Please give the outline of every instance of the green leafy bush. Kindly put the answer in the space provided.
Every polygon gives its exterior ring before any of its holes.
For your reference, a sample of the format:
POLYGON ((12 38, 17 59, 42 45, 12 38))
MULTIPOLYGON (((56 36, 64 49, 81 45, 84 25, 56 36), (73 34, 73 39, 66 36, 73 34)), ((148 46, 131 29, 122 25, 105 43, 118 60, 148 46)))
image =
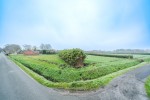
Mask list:
POLYGON ((63 50, 59 52, 59 57, 65 61, 67 63, 72 66, 76 67, 80 67, 84 66, 83 62, 84 62, 85 57, 86 59, 86 54, 82 51, 84 50, 78 49, 69 49, 67 50, 63 50))

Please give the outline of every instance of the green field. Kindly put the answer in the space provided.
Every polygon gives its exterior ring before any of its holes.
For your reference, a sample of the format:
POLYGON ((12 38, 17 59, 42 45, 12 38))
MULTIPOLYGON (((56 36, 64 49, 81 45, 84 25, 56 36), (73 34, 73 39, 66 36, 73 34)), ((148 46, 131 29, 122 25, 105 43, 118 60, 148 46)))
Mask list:
POLYGON ((43 55, 33 56, 15 55, 11 55, 10 58, 20 66, 24 66, 29 69, 36 73, 36 74, 40 75, 48 81, 51 82, 51 86, 50 84, 49 87, 53 87, 69 89, 86 90, 97 88, 107 82, 101 83, 96 83, 98 82, 102 82, 104 81, 99 79, 109 74, 111 74, 120 70, 121 70, 137 65, 141 63, 137 58, 140 58, 149 59, 145 54, 144 56, 146 57, 136 55, 135 58, 137 59, 132 59, 118 58, 110 57, 96 56, 88 55, 86 59, 85 60, 85 66, 82 68, 73 68, 73 67, 68 65, 57 56, 59 55, 43 55))

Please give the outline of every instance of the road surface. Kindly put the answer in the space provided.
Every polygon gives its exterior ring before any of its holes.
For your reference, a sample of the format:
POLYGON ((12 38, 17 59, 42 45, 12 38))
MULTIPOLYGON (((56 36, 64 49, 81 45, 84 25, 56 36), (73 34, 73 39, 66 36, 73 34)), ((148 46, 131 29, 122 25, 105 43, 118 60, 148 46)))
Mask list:
POLYGON ((67 91, 60 91, 48 88, 40 84, 33 79, 25 73, 16 65, 11 61, 3 54, 0 54, 0 100, 148 100, 144 88, 144 80, 149 74, 150 76, 150 65, 144 66, 123 75, 114 79, 114 80, 110 82, 110 84, 103 88, 96 91, 89 92, 83 93, 70 93, 67 91))

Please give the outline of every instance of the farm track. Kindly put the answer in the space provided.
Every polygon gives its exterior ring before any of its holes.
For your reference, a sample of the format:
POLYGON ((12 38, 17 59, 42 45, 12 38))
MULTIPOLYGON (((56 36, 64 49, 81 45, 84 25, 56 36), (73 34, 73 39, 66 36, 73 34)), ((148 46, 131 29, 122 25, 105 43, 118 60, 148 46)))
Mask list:
POLYGON ((147 65, 136 69, 118 77, 111 81, 110 84, 105 87, 100 89, 97 91, 88 92, 84 93, 83 92, 75 93, 70 93, 67 91, 58 91, 45 87, 41 85, 31 78, 25 73, 17 66, 12 62, 9 60, 8 60, 6 56, 0 53, 0 100, 61 100, 59 99, 64 100, 148 100, 148 99, 145 92, 144 85, 145 78, 149 75, 150 75, 150 65, 147 65))

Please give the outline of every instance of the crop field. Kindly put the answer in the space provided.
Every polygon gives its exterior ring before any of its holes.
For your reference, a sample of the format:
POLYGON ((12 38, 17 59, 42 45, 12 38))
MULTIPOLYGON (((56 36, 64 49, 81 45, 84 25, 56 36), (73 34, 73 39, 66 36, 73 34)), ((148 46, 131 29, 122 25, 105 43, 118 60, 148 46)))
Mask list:
MULTIPOLYGON (((39 75, 40 75, 49 81, 57 84, 59 88, 75 89, 79 88, 79 90, 87 90, 100 87, 99 86, 97 83, 94 87, 93 82, 98 79, 109 74, 137 65, 142 62, 138 61, 140 60, 134 59, 121 58, 111 57, 97 56, 91 55, 87 55, 87 56, 84 63, 85 65, 84 67, 80 68, 75 68, 67 64, 62 60, 59 58, 57 54, 55 55, 41 55, 33 56, 15 55, 11 55, 10 58, 14 61, 28 68, 39 75), (68 84, 64 86, 63 85, 65 84, 68 84), (63 84, 61 87, 62 82, 63 84)), ((136 55, 135 58, 142 58, 144 57, 136 55)), ((150 58, 145 56, 144 58, 147 59, 149 59, 150 58)), ((52 87, 56 87, 54 86, 49 86, 52 87)))

